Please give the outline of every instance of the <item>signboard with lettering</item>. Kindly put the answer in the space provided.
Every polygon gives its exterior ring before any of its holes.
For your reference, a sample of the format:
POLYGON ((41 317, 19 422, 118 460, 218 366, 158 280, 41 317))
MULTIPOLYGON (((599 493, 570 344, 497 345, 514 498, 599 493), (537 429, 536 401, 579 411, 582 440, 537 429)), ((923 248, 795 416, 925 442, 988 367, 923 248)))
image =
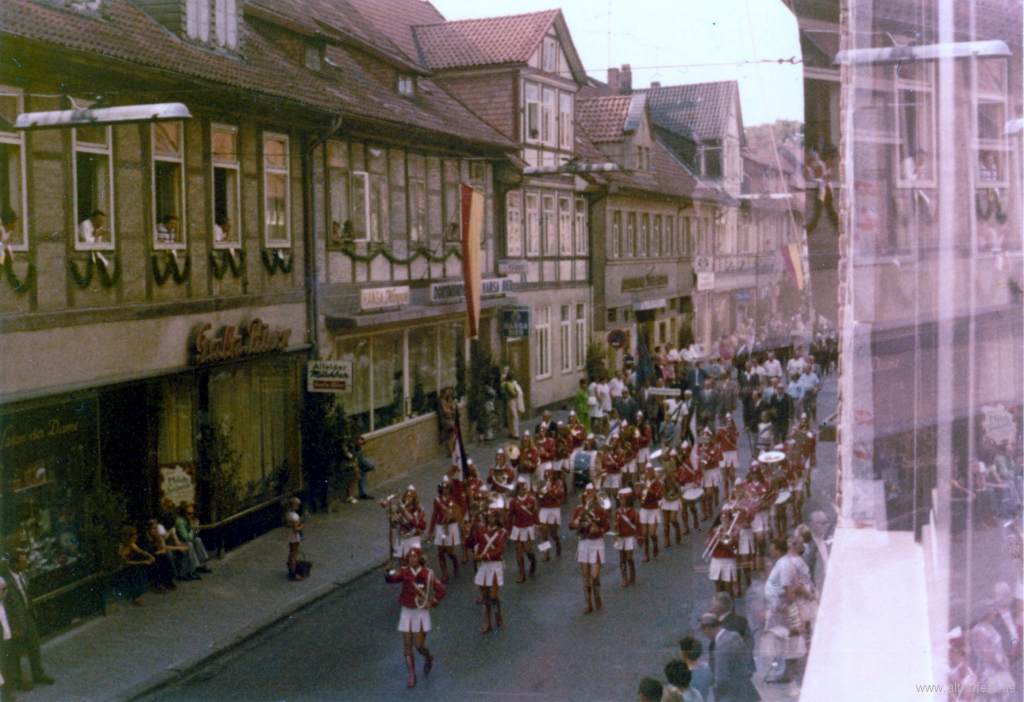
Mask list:
POLYGON ((648 275, 623 279, 621 285, 622 292, 626 292, 644 289, 662 287, 667 286, 669 281, 668 275, 662 274, 657 275, 648 275))
POLYGON ((696 287, 697 291, 709 291, 714 289, 715 283, 715 276, 714 272, 696 272, 697 280, 697 285, 696 287))
POLYGON ((289 344, 291 329, 274 330, 257 318, 240 328, 235 326, 223 326, 215 333, 211 335, 212 325, 208 323, 199 325, 195 333, 195 341, 192 345, 192 361, 198 364, 210 363, 241 358, 245 356, 271 353, 286 350, 289 344))
POLYGON ((160 479, 161 501, 163 505, 169 504, 177 507, 195 502, 195 481, 194 477, 195 469, 192 464, 175 464, 173 465, 163 465, 159 466, 160 479))
POLYGON ((528 262, 524 259, 506 259, 498 261, 498 272, 504 274, 523 274, 527 273, 528 267, 528 262))
MULTIPOLYGON (((435 283, 430 286, 430 303, 446 303, 460 301, 465 299, 465 287, 462 281, 435 283)), ((509 278, 499 278, 485 279, 481 281, 482 297, 492 297, 510 293, 514 282, 509 278)))
POLYGON ((984 405, 982 409, 983 417, 982 426, 986 439, 998 446, 1006 442, 1015 442, 1017 427, 1012 414, 1002 405, 984 405))
POLYGON ((513 307, 503 309, 501 318, 502 322, 503 335, 509 339, 514 339, 529 337, 530 313, 530 307, 513 307))
POLYGON ((360 307, 363 311, 410 305, 410 286, 390 286, 388 287, 366 288, 361 290, 360 307))
POLYGON ((307 366, 307 391, 314 392, 341 394, 350 392, 352 387, 352 363, 348 361, 310 361, 307 366))

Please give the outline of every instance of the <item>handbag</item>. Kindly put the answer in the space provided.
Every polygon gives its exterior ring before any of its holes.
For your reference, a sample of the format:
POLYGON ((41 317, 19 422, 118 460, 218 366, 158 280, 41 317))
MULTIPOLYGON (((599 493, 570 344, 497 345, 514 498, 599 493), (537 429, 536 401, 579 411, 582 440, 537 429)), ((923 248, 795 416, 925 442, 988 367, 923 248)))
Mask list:
POLYGON ((305 579, 310 576, 313 565, 311 561, 305 559, 305 553, 299 552, 295 565, 295 574, 305 579))

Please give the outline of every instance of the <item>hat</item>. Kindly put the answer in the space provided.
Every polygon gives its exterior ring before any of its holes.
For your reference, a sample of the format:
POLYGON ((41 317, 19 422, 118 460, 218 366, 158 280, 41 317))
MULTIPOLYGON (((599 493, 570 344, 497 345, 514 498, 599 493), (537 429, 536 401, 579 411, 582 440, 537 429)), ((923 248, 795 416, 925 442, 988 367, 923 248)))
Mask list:
POLYGON ((442 479, 442 485, 450 485, 450 480, 449 476, 445 475, 442 479))
POLYGON ((525 430, 522 434, 523 437, 530 437, 531 435, 529 431, 530 430, 525 430))
POLYGON ((411 546, 405 554, 408 555, 415 553, 423 557, 423 552, 421 548, 417 546, 411 546))
POLYGON ((411 492, 416 493, 416 489, 413 485, 409 485, 407 489, 407 492, 411 492))
POLYGON ((745 483, 746 484, 744 480, 740 478, 737 478, 734 484, 734 486, 738 487, 745 486, 745 483))
POLYGON ((629 424, 627 420, 622 420, 621 424, 620 425, 621 428, 625 428, 629 426, 629 424))
POLYGON ((683 394, 686 395, 692 395, 693 394, 691 390, 687 389, 686 389, 683 394))
POLYGON ((467 457, 466 462, 468 466, 472 466, 475 465, 473 460, 474 459, 467 457))
POLYGON ((523 476, 519 476, 517 480, 517 484, 527 485, 528 483, 527 479, 523 476))
POLYGON ((688 448, 691 446, 689 442, 684 440, 681 445, 681 448, 688 448))
POLYGON ((568 416, 570 417, 574 417, 578 415, 577 414, 575 411, 570 411, 568 416))
POLYGON ((498 448, 496 452, 496 455, 504 455, 505 452, 504 452, 503 448, 498 448))
POLYGON ((589 433, 586 437, 587 440, 595 439, 595 435, 593 433, 589 433))
POLYGON ((626 487, 619 490, 617 494, 624 497, 632 495, 632 488, 626 487))
POLYGON ((965 646, 966 642, 964 633, 962 627, 958 626, 948 632, 947 639, 950 646, 965 646))
POLYGON ((639 418, 644 417, 644 413, 642 411, 638 411, 637 413, 637 417, 639 418))
POLYGON ((710 613, 705 613, 699 618, 698 625, 700 629, 719 627, 721 623, 717 615, 710 613))
POLYGON ((675 448, 671 448, 668 452, 667 456, 677 456, 678 454, 675 448))
POLYGON ((593 483, 588 483, 585 488, 585 492, 596 492, 596 488, 593 483))
POLYGON ((558 427, 562 427, 566 426, 565 422, 562 421, 558 421, 557 424, 558 427))

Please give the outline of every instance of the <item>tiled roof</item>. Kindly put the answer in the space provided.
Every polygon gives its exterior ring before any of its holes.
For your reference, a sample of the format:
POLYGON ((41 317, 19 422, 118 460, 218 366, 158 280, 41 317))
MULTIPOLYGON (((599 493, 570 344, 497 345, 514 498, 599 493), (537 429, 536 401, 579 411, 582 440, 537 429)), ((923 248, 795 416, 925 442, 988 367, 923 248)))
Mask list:
POLYGON ((432 69, 444 69, 517 63, 525 63, 536 49, 547 30, 560 14, 559 9, 526 14, 448 22, 413 27, 424 65, 432 69))
POLYGON ((625 137, 624 129, 632 98, 631 94, 623 96, 608 96, 582 100, 578 99, 575 104, 576 119, 592 140, 598 143, 622 141, 625 137))
POLYGON ((326 56, 340 68, 314 72, 299 66, 245 22, 238 28, 244 46, 242 60, 209 51, 178 39, 126 0, 108 0, 104 18, 45 5, 27 0, 0 0, 0 38, 20 37, 139 66, 167 71, 189 78, 282 98, 321 110, 438 132, 443 135, 506 148, 514 145, 436 86, 411 100, 403 97, 360 65, 342 47, 330 46, 326 56))
POLYGON ((701 140, 722 140, 725 136, 729 110, 733 101, 738 99, 738 85, 736 81, 715 82, 644 89, 648 96, 648 104, 652 123, 656 126, 686 136, 694 135, 701 140))
POLYGON ((413 30, 414 26, 443 23, 446 19, 428 0, 347 0, 364 19, 375 27, 377 31, 384 34, 413 62, 421 64, 419 52, 413 30))

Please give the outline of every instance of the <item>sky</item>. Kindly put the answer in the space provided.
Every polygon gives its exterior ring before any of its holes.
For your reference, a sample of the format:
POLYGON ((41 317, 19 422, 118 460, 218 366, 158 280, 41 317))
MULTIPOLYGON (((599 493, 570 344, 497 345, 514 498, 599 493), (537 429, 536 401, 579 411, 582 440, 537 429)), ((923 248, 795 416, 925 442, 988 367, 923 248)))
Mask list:
POLYGON ((633 68, 633 87, 647 87, 653 79, 667 85, 738 79, 745 127, 782 119, 803 120, 802 70, 800 64, 754 63, 755 59, 801 59, 796 19, 781 0, 431 0, 437 9, 450 20, 524 13, 561 7, 581 59, 590 76, 605 81, 608 67, 629 63, 633 68), (728 65, 698 66, 711 63, 728 65))

